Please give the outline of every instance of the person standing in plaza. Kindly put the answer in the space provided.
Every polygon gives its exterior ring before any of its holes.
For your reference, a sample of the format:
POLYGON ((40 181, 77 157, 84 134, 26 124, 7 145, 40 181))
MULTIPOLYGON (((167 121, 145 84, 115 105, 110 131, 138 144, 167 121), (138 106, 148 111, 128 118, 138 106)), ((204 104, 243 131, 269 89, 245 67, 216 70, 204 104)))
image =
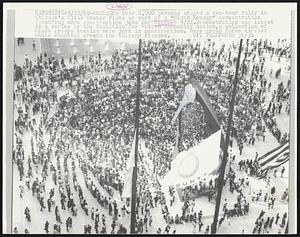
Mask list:
POLYGON ((287 216, 287 212, 286 211, 283 215, 281 224, 281 228, 284 228, 286 223, 287 216))
POLYGON ((280 218, 279 212, 278 214, 277 212, 275 223, 277 225, 280 218))
POLYGON ((241 143, 240 141, 239 146, 240 155, 242 155, 243 145, 242 141, 241 143))
POLYGON ((209 228, 210 229, 208 224, 205 230, 205 231, 206 236, 209 232, 209 228))
POLYGON ((285 168, 284 165, 281 171, 281 178, 283 178, 283 175, 285 171, 285 168))
POLYGON ((282 106, 282 102, 281 101, 278 107, 278 113, 281 114, 281 110, 283 105, 282 106))
POLYGON ((274 172, 274 174, 273 174, 276 179, 277 175, 277 169, 275 169, 274 172))
POLYGON ((45 223, 44 229, 46 232, 47 235, 49 232, 49 223, 47 220, 45 223))
POLYGON ((32 42, 33 51, 36 52, 36 44, 34 40, 32 42))
POLYGON ((26 219, 30 222, 31 222, 31 218, 30 211, 28 207, 26 207, 24 212, 26 219))

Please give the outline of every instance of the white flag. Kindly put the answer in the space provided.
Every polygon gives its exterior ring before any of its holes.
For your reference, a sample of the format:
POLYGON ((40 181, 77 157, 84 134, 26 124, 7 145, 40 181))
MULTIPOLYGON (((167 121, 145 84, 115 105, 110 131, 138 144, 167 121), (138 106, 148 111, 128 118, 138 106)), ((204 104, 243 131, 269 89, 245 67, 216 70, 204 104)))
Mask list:
POLYGON ((173 185, 177 188, 181 188, 198 183, 205 178, 206 180, 213 179, 218 175, 214 172, 219 165, 220 148, 221 128, 218 131, 211 135, 207 138, 203 140, 197 145, 185 151, 180 152, 176 157, 171 163, 171 169, 161 181, 162 186, 167 187, 173 185))
POLYGON ((174 124, 178 116, 182 109, 186 104, 194 102, 196 97, 196 91, 192 84, 188 84, 187 86, 186 84, 184 95, 182 100, 171 122, 173 124, 174 124))

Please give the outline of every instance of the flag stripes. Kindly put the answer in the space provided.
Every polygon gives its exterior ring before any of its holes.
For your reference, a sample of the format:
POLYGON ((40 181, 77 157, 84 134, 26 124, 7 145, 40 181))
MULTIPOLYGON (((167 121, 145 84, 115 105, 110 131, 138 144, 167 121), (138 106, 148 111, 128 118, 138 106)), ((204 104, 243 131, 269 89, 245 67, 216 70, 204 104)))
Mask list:
POLYGON ((279 146, 268 152, 262 156, 258 158, 258 162, 259 161, 263 159, 272 153, 277 151, 278 150, 284 145, 286 145, 284 144, 280 146, 279 146))
POLYGON ((266 163, 267 163, 273 159, 270 158, 274 158, 274 155, 276 158, 276 155, 283 151, 287 150, 288 148, 289 150, 289 142, 284 143, 286 144, 282 144, 282 145, 277 147, 269 152, 268 152, 259 158, 258 157, 258 161, 261 166, 265 164, 266 163))
POLYGON ((287 142, 283 144, 267 153, 259 158, 258 157, 258 162, 260 167, 261 173, 257 176, 260 178, 261 178, 265 177, 270 169, 273 169, 278 167, 282 165, 288 161, 289 159, 290 154, 289 149, 289 142, 287 142))
POLYGON ((286 159, 285 159, 282 161, 272 165, 265 169, 272 169, 276 168, 280 166, 288 161, 289 161, 289 157, 287 155, 286 159))
POLYGON ((281 156, 284 152, 289 150, 289 142, 286 143, 278 147, 273 150, 271 151, 273 152, 268 152, 266 156, 266 154, 259 158, 258 157, 258 162, 261 168, 262 167, 263 167, 275 159, 279 156, 281 156))
POLYGON ((270 169, 266 169, 266 170, 262 172, 258 175, 256 175, 260 178, 259 179, 265 178, 263 177, 266 177, 267 174, 269 170, 270 169))
POLYGON ((259 179, 261 179, 265 177, 266 177, 267 174, 270 169, 273 169, 278 167, 282 165, 288 161, 289 161, 289 157, 288 157, 280 163, 278 163, 268 167, 263 170, 262 170, 260 175, 258 175, 259 179))
POLYGON ((269 163, 264 163, 264 165, 260 165, 260 168, 263 169, 264 169, 273 165, 274 164, 280 163, 281 162, 287 158, 288 160, 289 156, 289 151, 285 151, 284 153, 279 154, 274 157, 276 158, 271 158, 273 159, 268 162, 269 163))

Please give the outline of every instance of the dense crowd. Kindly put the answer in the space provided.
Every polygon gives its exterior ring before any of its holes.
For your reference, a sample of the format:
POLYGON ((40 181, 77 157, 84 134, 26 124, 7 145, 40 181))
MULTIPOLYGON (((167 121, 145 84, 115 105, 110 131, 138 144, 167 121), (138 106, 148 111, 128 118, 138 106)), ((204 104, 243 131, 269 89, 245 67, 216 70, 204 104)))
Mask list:
MULTIPOLYGON (((13 159, 18 168, 21 183, 19 188, 21 199, 27 187, 40 205, 40 211, 54 212, 56 222, 53 226, 53 233, 60 233, 64 221, 67 233, 72 227, 72 218, 76 217, 79 206, 95 225, 84 224, 84 233, 92 233, 92 228, 98 233, 125 233, 129 230, 120 222, 130 214, 130 202, 123 194, 133 140, 136 92, 137 50, 116 50, 110 59, 103 59, 100 54, 92 56, 70 56, 68 62, 63 58, 41 54, 34 60, 30 60, 26 54, 24 65, 15 65, 15 78, 14 103, 16 107, 15 124, 15 140, 13 159), (89 206, 84 189, 88 189, 101 208, 107 209, 108 214, 100 213, 100 208, 89 206), (31 153, 25 157, 23 136, 30 133, 31 153), (56 187, 46 191, 45 183, 50 176, 56 187), (62 220, 60 211, 70 211, 66 220, 62 220), (80 185, 78 181, 79 172, 84 179, 85 187, 80 185), (113 222, 108 229, 106 220, 109 215, 113 222), (74 195, 78 195, 79 205, 74 203, 74 195), (113 199, 120 196, 121 203, 113 199), (55 202, 57 194, 60 203, 55 202)), ((200 233, 202 225, 202 210, 196 210, 191 192, 196 197, 208 188, 210 202, 218 180, 209 180, 184 190, 182 212, 174 216, 170 214, 169 209, 175 201, 175 190, 170 189, 168 198, 161 190, 157 176, 163 177, 171 168, 174 147, 179 136, 179 151, 186 150, 196 145, 211 134, 206 122, 204 113, 199 102, 188 104, 181 113, 181 119, 172 126, 171 121, 183 95, 183 88, 190 83, 190 78, 195 78, 205 90, 224 129, 226 129, 227 116, 236 59, 235 52, 238 45, 232 44, 226 52, 223 46, 218 50, 211 41, 206 42, 204 48, 200 43, 194 44, 188 41, 184 43, 168 40, 142 42, 142 53, 140 121, 140 137, 145 143, 147 154, 140 154, 140 160, 149 160, 153 166, 150 171, 145 162, 139 161, 137 192, 137 233, 147 232, 152 223, 151 209, 160 205, 162 214, 166 222, 165 233, 170 233, 170 225, 191 222, 195 233, 197 224, 200 233)), ((251 42, 241 63, 241 75, 236 100, 236 107, 231 138, 235 137, 241 152, 244 143, 254 144, 259 135, 265 136, 264 118, 267 126, 280 143, 288 139, 288 134, 282 135, 276 124, 275 113, 281 113, 282 102, 289 99, 290 83, 286 88, 280 83, 268 107, 265 111, 267 85, 264 68, 265 57, 264 52, 273 52, 274 49, 261 41, 255 43, 251 42)), ((232 209, 224 208, 224 217, 247 215, 249 207, 241 188, 248 184, 246 180, 236 181, 232 168, 228 175, 231 192, 238 191, 237 202, 232 209)), ((250 161, 239 164, 240 168, 251 174, 255 174, 256 165, 250 161)), ((32 221, 28 206, 24 212, 26 219, 32 221)), ((287 54, 276 48, 274 55, 287 54)), ((49 223, 47 219, 44 230, 49 233, 49 223)), ((163 232, 161 226, 156 233, 163 232)), ((204 231, 209 232, 209 224, 204 231)))

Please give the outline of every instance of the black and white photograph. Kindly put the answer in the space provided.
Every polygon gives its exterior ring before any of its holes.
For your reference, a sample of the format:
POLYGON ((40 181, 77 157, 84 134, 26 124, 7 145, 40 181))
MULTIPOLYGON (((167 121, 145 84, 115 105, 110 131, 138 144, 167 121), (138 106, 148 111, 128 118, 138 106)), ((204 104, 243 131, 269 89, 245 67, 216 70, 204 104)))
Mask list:
POLYGON ((12 200, 12 230, 14 234, 217 234, 287 234, 289 218, 289 189, 291 85, 291 61, 292 47, 291 38, 204 38, 194 39, 178 38, 119 40, 40 38, 26 38, 14 37, 13 115, 12 200))

